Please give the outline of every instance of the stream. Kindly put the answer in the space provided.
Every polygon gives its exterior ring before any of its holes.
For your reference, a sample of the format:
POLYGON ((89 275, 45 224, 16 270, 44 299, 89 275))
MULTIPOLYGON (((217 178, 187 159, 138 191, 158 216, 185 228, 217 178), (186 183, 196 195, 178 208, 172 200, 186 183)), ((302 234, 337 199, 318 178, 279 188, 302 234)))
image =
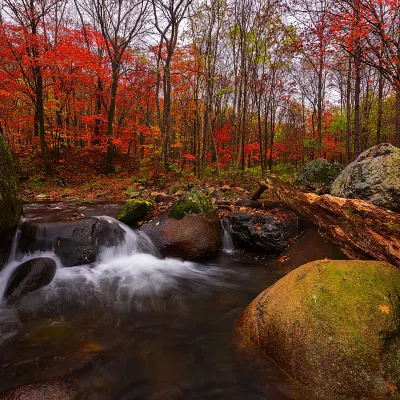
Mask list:
MULTIPOLYGON (((57 272, 51 284, 14 302, 0 301, 0 393, 13 387, 58 376, 69 376, 86 391, 89 399, 312 399, 311 395, 305 392, 256 349, 244 346, 234 333, 234 323, 241 312, 259 293, 282 277, 293 268, 311 259, 338 258, 344 256, 336 246, 326 241, 315 231, 308 232, 293 245, 287 263, 278 262, 278 257, 235 251, 228 236, 224 238, 224 249, 217 258, 206 263, 185 262, 177 259, 161 259, 151 242, 145 235, 122 226, 126 233, 124 242, 115 247, 102 249, 98 261, 93 265, 65 268, 53 252, 36 252, 32 254, 20 254, 15 244, 8 264, 0 272, 0 298, 2 298, 8 278, 21 262, 39 256, 51 257, 57 262, 57 272)), ((33 204, 24 207, 24 217, 49 220, 79 213, 106 219, 109 223, 118 224, 113 218, 119 205, 70 205, 62 204, 33 204)))

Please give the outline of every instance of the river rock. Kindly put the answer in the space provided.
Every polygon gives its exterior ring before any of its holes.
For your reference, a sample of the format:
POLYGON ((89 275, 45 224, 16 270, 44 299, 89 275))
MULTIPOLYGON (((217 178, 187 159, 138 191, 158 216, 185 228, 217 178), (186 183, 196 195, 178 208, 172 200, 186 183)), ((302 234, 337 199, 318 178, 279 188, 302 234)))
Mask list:
POLYGON ((184 198, 174 204, 170 210, 163 213, 143 227, 144 232, 150 237, 163 256, 176 257, 187 260, 197 260, 207 258, 216 254, 221 246, 221 228, 218 215, 213 205, 208 197, 193 188, 184 198))
POLYGON ((18 250, 24 253, 28 253, 36 251, 54 251, 59 258, 65 268, 80 265, 93 263, 97 257, 102 248, 116 246, 120 244, 125 238, 125 232, 122 227, 112 219, 91 217, 83 217, 81 218, 66 220, 53 220, 49 221, 37 220, 27 220, 22 224, 20 237, 18 243, 18 250))
POLYGON ((2 134, 0 132, 0 270, 8 258, 12 242, 12 239, 22 211, 22 201, 20 195, 19 182, 15 171, 12 157, 2 134))
POLYGON ((56 264, 53 259, 44 257, 36 258, 27 261, 18 266, 9 279, 5 291, 4 298, 16 298, 39 289, 49 284, 52 280, 56 272, 56 264))
POLYGON ((243 337, 258 346, 285 371, 301 383, 328 398, 346 399, 400 399, 400 369, 400 270, 385 262, 352 260, 342 261, 329 261, 325 260, 308 263, 294 270, 258 296, 245 310, 237 320, 236 327, 243 337))
POLYGON ((75 383, 68 379, 62 378, 55 378, 50 380, 41 382, 27 384, 8 391, 0 396, 0 400, 55 400, 53 399, 62 400, 84 399, 79 395, 81 394, 75 383))
POLYGON ((289 217, 281 221, 271 216, 260 214, 252 214, 244 212, 240 212, 225 216, 222 221, 224 227, 230 235, 236 247, 247 249, 251 249, 268 253, 279 253, 283 251, 297 235, 298 227, 298 221, 296 216, 289 217))
POLYGON ((293 185, 308 191, 316 192, 318 194, 324 194, 329 193, 332 182, 335 180, 342 170, 342 166, 338 164, 332 164, 324 159, 320 158, 304 164, 300 172, 294 180, 293 185))
POLYGON ((116 219, 128 225, 133 225, 142 220, 148 213, 152 207, 152 203, 148 201, 144 200, 128 199, 124 204, 118 214, 116 219))
POLYGON ((348 165, 332 184, 331 191, 331 195, 341 197, 368 200, 376 205, 396 211, 400 211, 400 149, 388 143, 383 143, 369 149, 360 154, 355 161, 348 165))

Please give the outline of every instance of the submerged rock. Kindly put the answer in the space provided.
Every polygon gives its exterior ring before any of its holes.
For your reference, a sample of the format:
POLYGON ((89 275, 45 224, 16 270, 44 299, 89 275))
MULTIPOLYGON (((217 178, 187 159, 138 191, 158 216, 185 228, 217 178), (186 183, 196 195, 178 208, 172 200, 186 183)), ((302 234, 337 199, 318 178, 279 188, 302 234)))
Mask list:
POLYGON ((183 199, 179 201, 168 211, 162 214, 143 227, 144 232, 150 237, 163 256, 176 257, 188 260, 197 260, 210 257, 216 254, 221 246, 221 228, 218 215, 211 201, 203 194, 193 188, 183 199))
POLYGON ((0 396, 0 400, 55 400, 53 399, 62 400, 68 400, 81 399, 84 397, 78 396, 81 394, 75 383, 68 379, 62 378, 55 378, 50 380, 41 382, 27 384, 8 391, 0 396))
POLYGON ((135 224, 141 220, 147 215, 150 210, 152 206, 151 202, 144 200, 138 200, 130 199, 125 202, 118 214, 116 219, 128 225, 135 224))
POLYGON ((18 243, 18 250, 24 253, 30 253, 36 251, 54 251, 59 258, 65 268, 80 265, 93 263, 97 257, 102 248, 116 246, 120 244, 125 238, 125 232, 122 227, 112 220, 107 220, 106 218, 82 217, 82 218, 71 220, 46 221, 40 220, 27 220, 22 224, 20 237, 18 243))
POLYGON ((289 217, 281 221, 271 216, 259 214, 253 214, 242 212, 225 216, 222 221, 223 226, 230 235, 235 246, 240 248, 249 249, 271 253, 279 253, 283 251, 297 235, 298 227, 298 221, 296 216, 289 217))
POLYGON ((37 290, 49 284, 53 279, 56 272, 56 264, 53 259, 45 257, 38 258, 35 258, 27 261, 18 266, 9 279, 5 291, 4 298, 17 298, 26 294, 37 290))
POLYGON ((257 345, 285 371, 301 383, 330 398, 377 399, 400 399, 400 301, 400 271, 386 262, 349 260, 347 261, 315 261, 298 268, 287 275, 262 293, 250 304, 237 320, 236 327, 243 337, 257 345))
POLYGON ((360 154, 357 159, 346 167, 333 183, 331 189, 331 195, 341 197, 368 200, 376 205, 396 211, 400 211, 400 149, 388 143, 384 143, 373 147, 360 154))
POLYGON ((324 194, 329 193, 332 182, 335 180, 342 170, 342 166, 338 164, 330 164, 326 159, 318 158, 320 159, 313 160, 303 165, 302 169, 293 182, 293 185, 309 191, 317 192, 319 194, 324 194))
POLYGON ((0 269, 4 265, 8 258, 9 252, 11 247, 12 239, 22 211, 22 202, 19 189, 19 182, 14 167, 12 157, 2 134, 0 132, 0 269))

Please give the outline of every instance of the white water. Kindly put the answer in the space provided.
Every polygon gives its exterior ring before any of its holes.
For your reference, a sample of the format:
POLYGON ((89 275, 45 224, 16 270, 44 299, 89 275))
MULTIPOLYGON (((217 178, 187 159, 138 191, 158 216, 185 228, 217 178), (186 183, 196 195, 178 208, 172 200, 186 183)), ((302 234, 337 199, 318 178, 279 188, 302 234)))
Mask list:
MULTIPOLYGON (((119 302, 129 303, 135 298, 162 293, 176 289, 182 284, 182 278, 186 283, 190 281, 195 294, 197 286, 200 294, 207 286, 225 285, 223 277, 226 273, 220 268, 210 265, 205 266, 200 264, 169 258, 161 259, 152 241, 142 232, 135 232, 125 225, 110 217, 98 217, 106 220, 112 224, 119 224, 126 232, 125 239, 119 246, 102 249, 95 264, 64 268, 54 252, 36 252, 32 254, 19 254, 14 245, 9 262, 0 273, 0 299, 2 298, 9 278, 18 265, 30 259, 38 257, 49 257, 55 259, 57 266, 57 272, 51 284, 26 296, 30 298, 39 295, 46 301, 54 301, 58 298, 72 297, 79 302, 94 299, 107 303, 111 306, 119 302)), ((25 298, 20 300, 24 302, 25 298)))
POLYGON ((16 308, 34 317, 39 312, 49 309, 61 310, 66 309, 74 309, 94 304, 118 311, 125 311, 134 308, 140 310, 149 305, 148 299, 156 295, 171 295, 179 302, 184 303, 184 296, 203 296, 210 288, 218 286, 232 286, 225 279, 229 273, 224 269, 211 265, 204 265, 170 258, 162 259, 151 240, 142 232, 136 232, 110 217, 100 217, 113 224, 119 224, 126 232, 125 239, 119 246, 102 249, 95 264, 64 268, 54 252, 36 252, 32 254, 19 254, 15 244, 9 262, 0 273, 0 299, 2 299, 9 278, 18 265, 30 259, 38 257, 50 257, 56 261, 57 269, 55 277, 49 285, 23 297, 14 305, 0 300, 0 344, 6 339, 16 334, 20 323, 16 308))
POLYGON ((235 251, 235 249, 231 236, 222 223, 223 234, 222 237, 222 251, 226 253, 227 254, 233 254, 235 251))

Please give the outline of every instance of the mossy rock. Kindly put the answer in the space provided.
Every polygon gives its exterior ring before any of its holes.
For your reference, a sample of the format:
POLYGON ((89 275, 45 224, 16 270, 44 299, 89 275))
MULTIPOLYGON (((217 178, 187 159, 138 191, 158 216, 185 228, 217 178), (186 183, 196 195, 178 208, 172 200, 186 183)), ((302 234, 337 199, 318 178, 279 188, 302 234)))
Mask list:
POLYGON ((347 260, 349 261, 317 261, 306 264, 291 272, 257 297, 247 308, 238 319, 236 326, 243 337, 257 345, 267 354, 286 372, 300 382, 322 395, 337 399, 400 399, 400 271, 388 263, 376 261, 347 260))
POLYGON ((11 154, 3 137, 0 133, 0 269, 7 260, 13 236, 13 232, 17 225, 22 211, 22 200, 20 196, 20 191, 19 182, 15 171, 11 154))
POLYGON ((172 206, 168 214, 169 217, 175 219, 182 219, 185 215, 190 214, 216 214, 216 210, 211 201, 206 195, 193 188, 190 192, 172 206))
POLYGON ((331 184, 341 172, 342 168, 339 164, 331 164, 326 159, 319 159, 313 160, 303 165, 302 170, 293 182, 293 185, 311 191, 319 192, 317 194, 329 193, 331 184))
POLYGON ((148 213, 152 207, 152 203, 145 200, 140 200, 130 199, 125 202, 117 216, 117 220, 129 225, 130 224, 134 224, 143 219, 148 213))

